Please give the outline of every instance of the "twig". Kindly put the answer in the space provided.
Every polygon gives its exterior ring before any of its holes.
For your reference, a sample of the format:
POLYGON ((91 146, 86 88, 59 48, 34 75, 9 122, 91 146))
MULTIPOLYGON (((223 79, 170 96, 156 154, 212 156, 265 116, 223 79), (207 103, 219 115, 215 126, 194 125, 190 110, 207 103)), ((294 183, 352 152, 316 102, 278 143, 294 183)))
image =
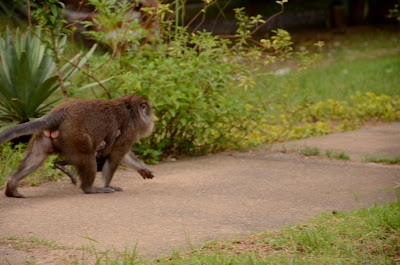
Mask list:
POLYGON ((96 82, 102 87, 105 92, 104 93, 111 99, 112 97, 109 90, 102 84, 100 80, 99 80, 95 77, 84 70, 80 67, 74 63, 65 58, 63 58, 66 62, 70 64, 81 71, 87 76, 94 80, 96 82))
POLYGON ((232 0, 229 0, 229 2, 228 0, 222 9, 220 9, 220 11, 215 19, 215 21, 213 27, 211 31, 213 34, 216 25, 218 21, 219 16, 222 14, 224 9, 229 5, 232 0))
POLYGON ((202 10, 204 10, 205 10, 209 7, 216 3, 217 1, 218 0, 214 0, 214 1, 204 6, 200 12, 198 12, 186 26, 188 29, 192 23, 196 20, 201 13, 203 13, 202 10))
MULTIPOLYGON (((58 82, 63 95, 63 98, 66 102, 68 99, 67 93, 66 91, 63 80, 62 79, 62 75, 60 71, 59 65, 60 59, 58 56, 60 53, 59 47, 57 43, 54 43, 54 49, 51 49, 53 54, 54 60, 56 65, 55 70, 56 74, 58 77, 58 82)), ((28 8, 28 21, 30 29, 33 35, 35 35, 42 43, 43 41, 36 33, 33 29, 33 26, 31 18, 31 5, 30 0, 27 0, 28 8)), ((54 41, 53 38, 52 32, 50 30, 50 39, 54 41)))
POLYGON ((109 93, 116 91, 118 88, 119 90, 119 88, 125 81, 126 80, 122 80, 115 88, 108 92, 111 92, 109 93))
POLYGON ((249 35, 253 35, 255 33, 263 26, 268 23, 273 19, 284 12, 284 6, 282 3, 281 7, 281 11, 280 11, 277 13, 268 18, 268 19, 255 28, 249 35))
MULTIPOLYGON (((254 29, 253 31, 249 33, 249 35, 253 35, 254 34, 263 26, 268 23, 277 16, 283 13, 284 11, 284 5, 281 5, 281 11, 280 11, 277 13, 268 18, 268 19, 254 29)), ((220 38, 238 38, 238 36, 234 35, 219 35, 220 38)))
MULTIPOLYGON (((83 18, 79 20, 74 21, 73 23, 67 24, 67 25, 62 28, 65 29, 66 29, 75 25, 85 20, 90 17, 98 11, 98 9, 95 9, 86 16, 83 18)), ((80 6, 76 13, 77 14, 79 12, 80 6)))
MULTIPOLYGON (((31 17, 31 9, 30 0, 27 0, 28 8, 28 20, 29 26, 31 30, 32 33, 33 31, 34 33, 33 28, 31 17)), ((34 34, 36 35, 35 32, 34 34)))

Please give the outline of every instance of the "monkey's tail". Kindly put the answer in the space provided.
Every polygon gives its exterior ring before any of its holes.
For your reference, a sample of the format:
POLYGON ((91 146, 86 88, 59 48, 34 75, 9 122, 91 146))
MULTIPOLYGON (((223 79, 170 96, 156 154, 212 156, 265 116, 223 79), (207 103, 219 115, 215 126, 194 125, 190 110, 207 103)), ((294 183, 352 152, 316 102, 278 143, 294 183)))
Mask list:
POLYGON ((0 133, 0 145, 7 141, 11 140, 20 136, 26 135, 33 134, 46 129, 50 129, 58 127, 59 124, 58 113, 49 113, 35 120, 28 122, 19 124, 6 129, 0 133))

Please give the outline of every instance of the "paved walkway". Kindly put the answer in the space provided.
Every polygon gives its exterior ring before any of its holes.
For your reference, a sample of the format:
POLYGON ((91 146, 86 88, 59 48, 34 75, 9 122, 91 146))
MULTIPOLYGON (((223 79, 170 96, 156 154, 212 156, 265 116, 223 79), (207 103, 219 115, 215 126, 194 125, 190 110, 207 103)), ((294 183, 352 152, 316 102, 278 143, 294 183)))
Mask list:
POLYGON ((299 140, 281 144, 274 145, 272 149, 276 151, 279 150, 299 150, 305 146, 312 147, 317 147, 322 151, 328 150, 335 151, 344 151, 351 156, 351 160, 360 161, 364 155, 378 155, 376 154, 385 155, 391 157, 395 157, 400 156, 400 123, 394 123, 385 125, 365 127, 355 131, 351 131, 312 138, 299 140))
MULTIPOLYGON (((76 246, 93 244, 98 249, 114 249, 123 251, 127 245, 131 250, 136 246, 141 255, 151 257, 168 254, 175 248, 188 248, 188 241, 194 245, 219 237, 226 238, 245 235, 253 231, 258 231, 295 223, 322 212, 341 211, 395 200, 394 191, 382 191, 381 189, 393 187, 400 182, 400 166, 371 164, 358 162, 360 154, 375 154, 400 155, 400 123, 367 128, 354 131, 315 138, 286 144, 291 146, 305 143, 309 146, 344 151, 351 155, 354 161, 331 160, 326 158, 307 158, 297 155, 259 150, 255 151, 224 153, 163 163, 151 167, 155 174, 154 180, 143 180, 135 171, 119 170, 112 183, 125 189, 122 193, 85 195, 66 178, 59 182, 46 183, 37 187, 21 187, 20 191, 27 199, 8 198, 0 194, 0 237, 13 236, 32 236, 42 239, 54 240, 61 245, 76 246), (91 242, 86 237, 94 239, 99 243, 91 242)), ((0 265, 6 261, 2 257, 18 262, 18 258, 29 256, 40 264, 54 264, 59 258, 33 250, 29 252, 18 251, 0 244, 0 265)))

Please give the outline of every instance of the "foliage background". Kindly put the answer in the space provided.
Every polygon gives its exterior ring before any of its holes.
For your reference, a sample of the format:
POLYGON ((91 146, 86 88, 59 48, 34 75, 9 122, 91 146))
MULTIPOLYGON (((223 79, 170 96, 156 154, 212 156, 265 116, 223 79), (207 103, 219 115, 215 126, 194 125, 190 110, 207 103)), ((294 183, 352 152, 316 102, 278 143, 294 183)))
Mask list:
MULTIPOLYGON (((51 1, 43 1, 34 14, 43 32, 52 36, 44 45, 49 45, 49 55, 54 57, 55 74, 60 82, 60 89, 44 103, 49 103, 56 97, 70 98, 117 97, 124 94, 136 93, 150 99, 153 103, 157 120, 154 133, 134 146, 134 151, 148 162, 153 163, 168 156, 197 155, 229 149, 246 148, 272 143, 327 134, 332 132, 354 129, 367 122, 382 120, 389 121, 399 120, 399 77, 395 74, 400 68, 399 63, 396 59, 398 38, 394 33, 374 32, 375 42, 368 35, 349 32, 340 33, 325 46, 323 42, 301 41, 301 32, 293 38, 286 30, 277 29, 263 38, 253 39, 254 31, 265 22, 260 16, 248 16, 241 7, 234 10, 237 21, 237 30, 235 35, 222 37, 203 31, 190 32, 180 21, 182 9, 172 10, 173 6, 161 4, 158 9, 143 8, 158 27, 146 30, 135 20, 127 20, 124 15, 134 4, 127 1, 112 1, 94 0, 90 1, 98 12, 93 20, 83 22, 87 28, 85 35, 102 46, 91 56, 93 50, 89 51, 82 64, 68 63, 78 50, 88 50, 74 41, 60 45, 59 39, 67 37, 76 29, 63 20, 56 21, 61 5, 53 5, 51 1), (65 76, 61 71, 61 61, 74 68, 75 76, 65 76), (47 10, 52 10, 53 24, 46 24, 47 10), (375 55, 381 46, 389 53, 382 56, 375 55), (377 82, 377 74, 388 82, 377 82), (61 48, 67 53, 54 55, 61 48), (101 32, 93 29, 108 29, 101 32), (70 30, 59 30, 63 26, 70 30)), ((277 7, 283 7, 286 1, 278 1, 277 7)), ((211 2, 205 2, 204 11, 209 7, 211 2)), ((330 39, 322 35, 320 39, 330 39)))

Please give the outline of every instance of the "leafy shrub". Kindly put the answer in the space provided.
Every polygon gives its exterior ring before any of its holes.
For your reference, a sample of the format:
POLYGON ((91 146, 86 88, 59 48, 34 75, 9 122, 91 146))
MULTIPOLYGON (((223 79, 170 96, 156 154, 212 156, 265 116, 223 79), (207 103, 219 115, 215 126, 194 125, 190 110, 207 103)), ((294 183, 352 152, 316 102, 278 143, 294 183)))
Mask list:
POLYGON ((395 4, 393 8, 388 10, 390 11, 389 12, 388 17, 391 18, 395 18, 399 23, 400 21, 400 11, 399 11, 400 9, 398 4, 395 4))
POLYGON ((365 121, 376 120, 394 121, 400 119, 400 97, 390 97, 386 95, 377 95, 373 93, 365 93, 365 96, 358 92, 347 101, 335 101, 331 99, 314 103, 306 100, 297 104, 292 108, 288 107, 282 107, 279 111, 279 115, 265 114, 265 110, 258 111, 265 116, 261 119, 247 120, 244 126, 256 127, 258 128, 247 134, 247 138, 250 142, 264 144, 312 137, 329 134, 334 131, 338 132, 356 129, 362 125, 365 121))
POLYGON ((224 45, 216 38, 207 33, 202 33, 200 37, 194 36, 190 37, 190 43, 197 43, 197 51, 189 47, 185 48, 181 47, 179 53, 165 57, 166 50, 152 51, 154 57, 150 61, 146 55, 135 61, 135 72, 126 73, 123 78, 128 81, 121 87, 129 93, 134 92, 145 95, 153 102, 156 113, 158 119, 153 136, 149 142, 156 143, 157 147, 164 151, 176 153, 208 152, 233 147, 241 140, 234 138, 236 131, 243 130, 242 121, 250 118, 246 105, 253 96, 251 92, 244 89, 251 81, 243 72, 248 71, 247 67, 237 63, 237 58, 231 58, 228 47, 224 45), (218 53, 207 47, 219 46, 218 53))
POLYGON ((351 103, 349 104, 356 106, 354 110, 354 115, 365 119, 371 117, 388 121, 392 121, 400 118, 400 107, 399 109, 400 101, 400 97, 390 97, 386 95, 381 95, 379 96, 373 93, 367 92, 364 96, 359 93, 351 97, 351 103))
POLYGON ((91 1, 99 11, 99 18, 92 22, 98 28, 111 28, 116 31, 113 35, 102 32, 87 32, 90 36, 109 45, 113 51, 93 61, 93 68, 116 77, 109 85, 113 95, 136 93, 148 97, 154 106, 157 121, 154 132, 149 138, 142 140, 140 147, 136 148, 136 152, 150 154, 151 159, 156 159, 159 154, 198 154, 217 151, 229 148, 237 148, 257 144, 248 139, 247 134, 256 129, 258 124, 249 122, 261 119, 264 114, 266 105, 259 97, 267 96, 254 89, 259 76, 270 75, 270 71, 265 71, 265 66, 274 61, 283 60, 293 57, 291 36, 285 30, 277 30, 271 39, 262 40, 256 45, 252 45, 251 34, 258 23, 264 23, 260 16, 248 17, 241 8, 235 10, 238 26, 237 34, 228 40, 204 31, 189 33, 185 27, 179 26, 164 18, 173 12, 168 5, 161 4, 157 10, 147 9, 159 26, 159 32, 146 32, 141 28, 136 35, 130 33, 138 29, 138 23, 126 23, 121 27, 116 27, 122 18, 116 12, 130 8, 129 3, 125 2, 118 3, 99 1, 91 1))
MULTIPOLYGON (((184 28, 177 28, 168 21, 160 21, 161 31, 158 37, 144 41, 146 34, 139 34, 139 41, 115 39, 107 41, 113 44, 113 54, 106 54, 94 64, 116 77, 110 90, 115 91, 113 95, 136 93, 147 97, 153 102, 157 119, 154 133, 134 149, 138 154, 144 154, 152 161, 157 160, 160 154, 199 154, 218 151, 223 149, 248 147, 261 144, 298 139, 328 134, 334 131, 342 131, 354 129, 370 118, 383 119, 389 121, 399 119, 399 99, 371 93, 363 95, 356 93, 349 102, 330 100, 319 102, 312 102, 306 99, 293 105, 290 101, 291 88, 283 88, 279 91, 275 88, 255 89, 255 86, 263 86, 258 81, 271 77, 272 70, 267 68, 271 62, 296 58, 300 59, 298 69, 307 66, 318 58, 314 55, 298 54, 293 53, 291 37, 285 30, 277 30, 272 38, 260 41, 260 46, 251 46, 251 28, 263 21, 258 17, 247 17, 240 9, 236 9, 239 29, 233 39, 224 39, 206 32, 187 33, 184 28), (114 55, 118 54, 118 60, 114 60, 114 55)), ((101 14, 105 21, 113 20, 109 10, 101 14)), ((104 33, 92 33, 97 39, 104 40, 104 33)), ((167 6, 163 6, 165 12, 171 12, 167 6)), ((121 36, 128 32, 121 29, 121 36)))
MULTIPOLYGON (((255 145, 322 135, 337 131, 351 130, 355 128, 371 117, 390 121, 399 119, 399 99, 371 94, 357 94, 348 102, 329 100, 321 102, 312 102, 306 99, 299 103, 291 102, 291 88, 262 88, 264 80, 270 78, 274 72, 273 67, 269 67, 272 62, 280 62, 290 59, 297 59, 297 69, 305 68, 319 58, 306 52, 298 53, 293 52, 291 37, 289 33, 281 29, 274 31, 274 35, 269 39, 254 41, 251 36, 263 21, 260 16, 248 17, 241 8, 235 10, 238 26, 236 34, 227 39, 202 31, 190 32, 176 21, 168 20, 169 16, 181 17, 170 9, 169 4, 160 4, 157 9, 144 7, 142 11, 148 13, 152 24, 157 25, 151 29, 144 29, 137 20, 127 20, 124 11, 131 10, 135 3, 128 1, 112 1, 98 0, 89 2, 99 11, 96 19, 84 23, 104 31, 88 31, 87 34, 110 48, 104 55, 91 58, 91 73, 108 79, 114 77, 108 84, 107 95, 116 96, 134 93, 147 97, 153 102, 157 121, 154 133, 135 147, 135 151, 153 162, 162 154, 199 154, 231 148, 249 147, 255 145)), ((277 1, 282 5, 286 1, 277 1)), ((322 47, 320 41, 317 46, 322 47)))

